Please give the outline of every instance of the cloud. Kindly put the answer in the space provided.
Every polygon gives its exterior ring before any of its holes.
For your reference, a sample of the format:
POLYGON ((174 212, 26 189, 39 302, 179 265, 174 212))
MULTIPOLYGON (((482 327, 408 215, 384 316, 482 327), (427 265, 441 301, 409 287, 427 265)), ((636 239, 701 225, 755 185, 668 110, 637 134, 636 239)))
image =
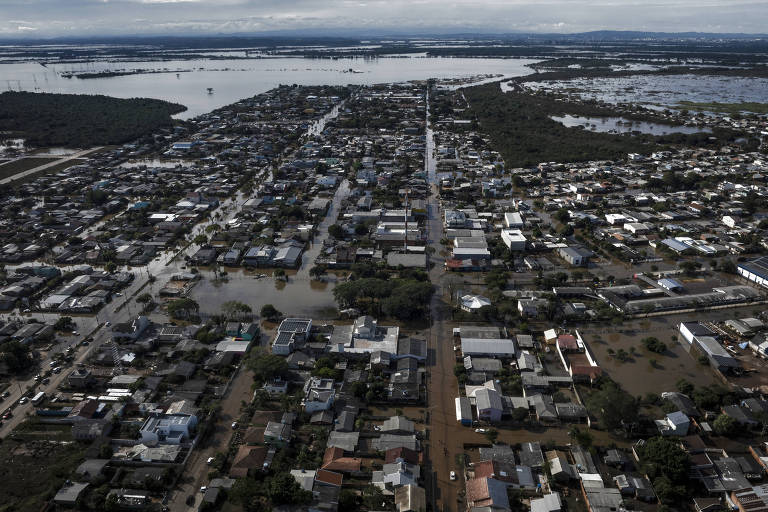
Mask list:
POLYGON ((743 32, 763 33, 768 30, 768 2, 761 0, 567 0, 0 0, 0 34, 18 34, 21 27, 35 27, 40 35, 167 34, 254 32, 300 29, 348 30, 356 28, 400 31, 415 29, 471 30, 481 32, 574 32, 605 29, 626 30, 743 32), (35 20, 22 23, 6 21, 13 19, 35 20))

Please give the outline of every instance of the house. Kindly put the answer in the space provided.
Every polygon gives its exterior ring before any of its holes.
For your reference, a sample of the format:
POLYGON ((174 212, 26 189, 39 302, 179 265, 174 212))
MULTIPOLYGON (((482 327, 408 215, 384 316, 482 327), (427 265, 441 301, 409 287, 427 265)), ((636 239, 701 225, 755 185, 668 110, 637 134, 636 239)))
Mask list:
POLYGON ((400 434, 413 434, 415 426, 414 422, 402 416, 393 416, 384 421, 381 428, 381 432, 400 434))
POLYGON ((395 489, 395 495, 394 493, 395 504, 398 512, 426 512, 426 498, 425 489, 415 484, 408 484, 395 489))
POLYGON ((662 435, 683 436, 687 436, 690 424, 690 418, 680 411, 676 411, 671 413, 668 413, 664 419, 655 421, 656 425, 662 435))
POLYGON ((482 388, 475 393, 477 411, 479 420, 491 422, 497 422, 501 421, 503 410, 503 402, 500 393, 492 389, 482 388))
POLYGON ((88 487, 89 483, 80 483, 67 481, 61 489, 56 494, 53 499, 55 504, 65 506, 72 507, 76 505, 79 498, 83 491, 88 487))
POLYGON ((268 445, 279 446, 284 446, 290 442, 292 432, 292 428, 290 425, 280 422, 269 421, 265 427, 264 436, 264 443, 268 445))
POLYGON ((233 478, 246 478, 250 470, 259 470, 263 469, 265 460, 269 449, 265 446, 256 446, 240 445, 231 465, 229 475, 233 478))
POLYGON ((179 444, 189 441, 197 424, 197 418, 195 415, 179 414, 161 414, 148 417, 140 429, 140 438, 142 443, 148 446, 154 446, 158 444, 179 444))
POLYGON ((113 338, 117 340, 135 340, 139 338, 150 325, 151 323, 148 317, 144 316, 139 316, 130 323, 126 322, 113 325, 111 330, 113 338))
POLYGON ((491 306, 491 300, 483 296, 467 294, 461 297, 461 301, 460 306, 463 311, 471 313, 479 311, 483 307, 491 306))
POLYGON ((304 398, 302 401, 305 411, 310 414, 323 410, 329 410, 334 403, 335 395, 334 381, 331 379, 323 379, 315 377, 311 377, 306 383, 304 387, 304 398))
POLYGON ((474 508, 489 507, 489 510, 497 510, 506 511, 510 510, 510 506, 507 494, 507 487, 505 483, 495 479, 486 477, 469 480, 466 483, 466 498, 467 506, 470 510, 474 508))
POLYGON ((84 368, 78 368, 72 371, 68 377, 68 382, 71 387, 79 389, 83 389, 89 387, 95 380, 90 369, 84 368))
POLYGON ((362 461, 360 458, 345 456, 344 451, 341 447, 328 447, 325 452, 321 468, 326 470, 344 473, 356 473, 360 472, 362 461))
POLYGON ((471 426, 473 421, 472 410, 470 401, 468 397, 456 397, 455 399, 456 413, 457 421, 461 423, 464 426, 471 426))
POLYGON ((501 229, 501 239, 510 251, 525 251, 527 239, 519 229, 501 229))
POLYGON ((563 509, 562 501, 558 492, 552 492, 541 497, 542 498, 531 499, 530 504, 531 512, 561 512, 563 509))
POLYGON ((568 263, 573 266, 582 267, 588 266, 590 258, 594 256, 592 252, 584 248, 578 247, 565 247, 558 249, 558 255, 568 263))

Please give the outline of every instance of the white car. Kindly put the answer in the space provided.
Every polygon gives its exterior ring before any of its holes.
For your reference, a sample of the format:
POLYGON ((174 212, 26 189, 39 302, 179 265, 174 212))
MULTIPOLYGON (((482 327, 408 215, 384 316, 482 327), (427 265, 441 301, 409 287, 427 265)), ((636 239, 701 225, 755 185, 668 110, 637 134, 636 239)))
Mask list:
POLYGON ((238 427, 238 422, 236 421, 232 423, 231 428, 233 429, 237 429, 238 427))
POLYGON ((111 323, 110 321, 106 321, 105 324, 105 326, 109 327, 110 325, 111 327, 111 323))
POLYGON ((476 431, 474 432, 479 433, 486 433, 487 431, 487 429, 482 428, 478 428, 474 430, 476 431))
POLYGON ((200 492, 203 493, 205 493, 207 490, 207 486, 201 486, 200 488, 200 492))
POLYGON ((456 475, 455 471, 450 471, 450 479, 451 481, 455 481, 456 479, 456 475))
POLYGON ((215 459, 215 457, 209 457, 207 460, 207 465, 211 465, 215 459))

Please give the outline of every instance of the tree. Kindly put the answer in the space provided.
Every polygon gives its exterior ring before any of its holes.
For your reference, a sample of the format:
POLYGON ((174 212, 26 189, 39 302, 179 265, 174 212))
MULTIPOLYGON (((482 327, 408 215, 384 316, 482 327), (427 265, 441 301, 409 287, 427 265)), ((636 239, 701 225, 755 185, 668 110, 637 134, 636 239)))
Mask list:
POLYGON ((586 399, 586 403, 591 412, 597 416, 605 428, 610 429, 616 429, 631 423, 636 423, 638 416, 638 404, 634 397, 625 392, 621 387, 610 379, 605 378, 599 383, 600 389, 590 394, 586 399))
POLYGON ((694 390, 694 385, 685 378, 677 379, 676 386, 679 392, 689 396, 690 397, 694 390))
POLYGON ((311 277, 315 279, 318 279, 326 273, 327 267, 324 265, 317 265, 312 267, 309 271, 310 278, 311 277))
POLYGON ((75 327, 72 317, 66 316, 61 316, 56 321, 53 326, 56 331, 72 331, 75 327))
POLYGON ((290 473, 279 473, 270 480, 268 491, 269 496, 273 505, 299 505, 308 503, 312 497, 312 493, 308 491, 303 490, 298 483, 290 473))
POLYGON ((373 485, 368 485, 362 490, 363 505, 369 510, 381 510, 384 503, 384 496, 381 489, 373 485))
POLYGON ((716 433, 721 436, 730 436, 735 432, 736 428, 736 420, 733 418, 725 414, 721 414, 713 421, 713 428, 716 433))
POLYGON ((221 307, 222 312, 226 317, 230 318, 235 316, 241 313, 248 313, 252 312, 252 308, 248 305, 244 303, 237 301, 232 300, 224 302, 221 307))
POLYGON ((265 304, 260 311, 260 316, 270 321, 277 321, 283 316, 281 312, 275 308, 272 304, 265 304))
POLYGON ((175 319, 187 319, 196 314, 199 310, 199 304, 195 301, 189 298, 181 298, 170 301, 167 305, 168 314, 175 319))
POLYGON ((645 348, 652 352, 663 354, 667 349, 667 345, 655 337, 646 337, 641 340, 641 342, 645 347, 645 348))
POLYGON ((344 237, 344 231, 342 227, 337 224, 333 224, 328 227, 328 232, 331 237, 338 239, 343 239, 344 237))
POLYGON ((288 365, 284 357, 273 354, 257 352, 250 356, 247 364, 254 374, 255 381, 264 382, 279 377, 285 377, 288 373, 288 365))
POLYGON ((153 298, 151 294, 149 293, 143 293, 136 298, 136 302, 141 303, 148 303, 153 300, 151 299, 153 298))
POLYGON ((639 454, 643 470, 652 478, 663 476, 674 484, 685 482, 687 479, 690 462, 688 454, 680 447, 679 443, 670 438, 658 436, 647 440, 643 445, 637 447, 639 454))
POLYGON ((361 504, 361 500, 357 493, 350 489, 344 489, 339 493, 338 508, 339 512, 357 512, 361 504))

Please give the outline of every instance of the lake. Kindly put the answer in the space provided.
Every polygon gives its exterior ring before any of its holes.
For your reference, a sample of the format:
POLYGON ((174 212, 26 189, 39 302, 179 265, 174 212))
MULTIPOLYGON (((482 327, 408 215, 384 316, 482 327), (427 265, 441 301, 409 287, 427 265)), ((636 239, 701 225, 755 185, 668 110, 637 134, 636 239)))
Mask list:
POLYGON ((498 74, 504 77, 522 76, 531 72, 527 65, 538 61, 529 59, 436 58, 423 56, 367 59, 359 58, 337 59, 275 58, 217 60, 194 60, 127 62, 112 63, 99 61, 77 64, 49 64, 45 67, 35 62, 0 64, 0 75, 5 83, 0 83, 5 88, 41 92, 85 94, 100 94, 123 98, 146 97, 161 99, 185 105, 189 109, 175 117, 187 119, 246 98, 265 92, 281 84, 320 85, 373 84, 437 78, 465 78, 486 74, 498 74), (164 71, 160 73, 126 75, 114 77, 81 79, 63 77, 62 73, 97 72, 138 69, 164 71), (213 94, 207 94, 207 88, 213 88, 213 94))
POLYGON ((598 132, 623 133, 638 132, 654 135, 664 135, 674 133, 681 133, 685 134, 698 133, 711 133, 711 129, 706 127, 702 127, 679 125, 670 125, 658 123, 631 120, 620 117, 589 117, 568 115, 560 116, 550 116, 551 119, 561 123, 567 127, 572 127, 583 126, 586 130, 598 132))

